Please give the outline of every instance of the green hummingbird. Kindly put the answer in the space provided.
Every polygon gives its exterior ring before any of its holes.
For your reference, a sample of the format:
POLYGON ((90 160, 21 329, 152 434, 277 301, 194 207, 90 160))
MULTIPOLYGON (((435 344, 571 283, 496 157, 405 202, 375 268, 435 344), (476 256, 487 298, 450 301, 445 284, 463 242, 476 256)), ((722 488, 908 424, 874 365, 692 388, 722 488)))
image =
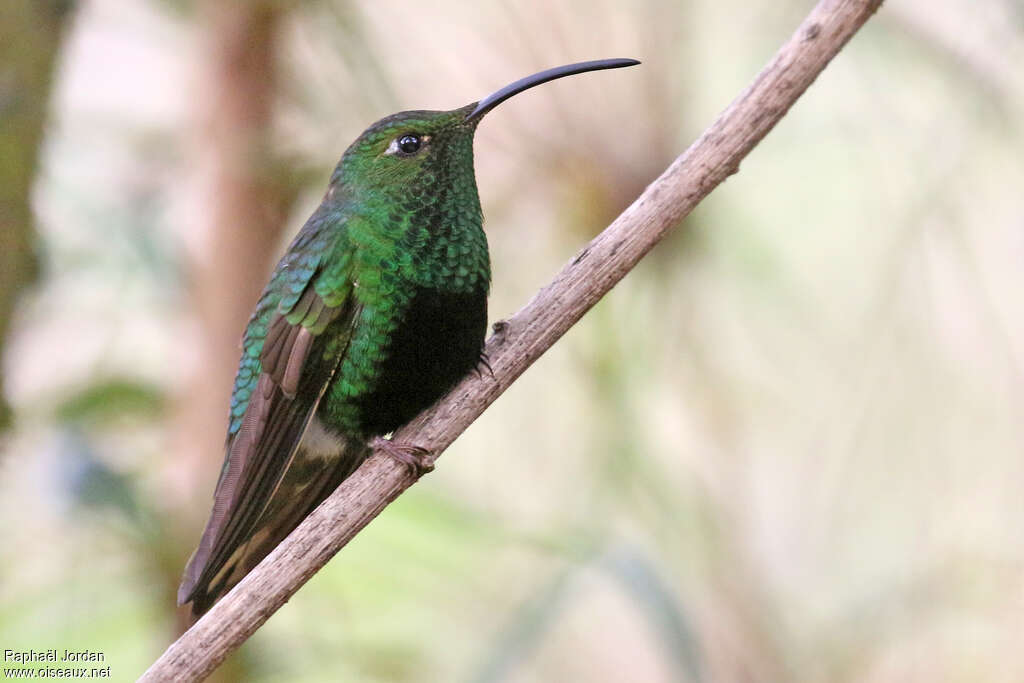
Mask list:
POLYGON ((531 87, 568 75, 640 64, 632 59, 608 59, 577 63, 550 69, 516 81, 478 102, 450 111, 404 111, 376 121, 347 149, 332 174, 325 197, 279 261, 247 325, 230 407, 225 459, 215 491, 213 509, 198 546, 187 565, 178 595, 178 604, 190 603, 197 618, 255 566, 378 447, 411 467, 419 467, 423 449, 383 438, 435 401, 482 361, 491 267, 473 166, 473 136, 482 117, 501 102, 531 87))

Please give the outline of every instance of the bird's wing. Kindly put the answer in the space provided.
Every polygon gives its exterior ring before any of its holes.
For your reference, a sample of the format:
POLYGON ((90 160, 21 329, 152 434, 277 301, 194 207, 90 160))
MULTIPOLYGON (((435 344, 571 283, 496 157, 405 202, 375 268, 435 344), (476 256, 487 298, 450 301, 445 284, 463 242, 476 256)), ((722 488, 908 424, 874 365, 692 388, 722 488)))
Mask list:
POLYGON ((298 261, 283 261, 278 275, 272 280, 247 329, 235 390, 224 466, 216 488, 213 509, 199 545, 187 567, 178 595, 179 605, 193 600, 193 611, 198 615, 234 584, 303 519, 351 471, 353 462, 341 462, 362 451, 361 444, 348 448, 340 441, 337 454, 320 455, 317 464, 296 455, 299 445, 320 400, 347 349, 358 315, 347 258, 334 258, 329 269, 322 268, 318 257, 302 256, 298 261), (296 491, 279 491, 286 480, 303 488, 302 497, 292 498, 286 506, 276 499, 296 491), (268 506, 274 507, 274 519, 270 518, 268 506))

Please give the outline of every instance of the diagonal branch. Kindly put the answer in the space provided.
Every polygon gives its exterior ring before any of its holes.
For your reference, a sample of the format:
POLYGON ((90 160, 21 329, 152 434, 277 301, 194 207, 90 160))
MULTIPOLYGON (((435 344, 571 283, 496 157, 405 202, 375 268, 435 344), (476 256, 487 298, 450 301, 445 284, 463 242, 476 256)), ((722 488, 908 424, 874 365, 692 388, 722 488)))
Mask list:
MULTIPOLYGON (((443 399, 396 433, 396 439, 429 448, 436 459, 481 413, 621 279, 716 186, 738 170, 740 162, 774 126, 850 38, 881 4, 881 0, 821 0, 757 78, 679 158, 620 216, 567 264, 523 309, 497 328, 485 347, 493 373, 467 377, 443 399)), ((203 679, 262 625, 282 604, 390 502, 415 482, 415 477, 393 459, 376 452, 240 583, 177 641, 142 675, 141 681, 194 681, 203 679)))

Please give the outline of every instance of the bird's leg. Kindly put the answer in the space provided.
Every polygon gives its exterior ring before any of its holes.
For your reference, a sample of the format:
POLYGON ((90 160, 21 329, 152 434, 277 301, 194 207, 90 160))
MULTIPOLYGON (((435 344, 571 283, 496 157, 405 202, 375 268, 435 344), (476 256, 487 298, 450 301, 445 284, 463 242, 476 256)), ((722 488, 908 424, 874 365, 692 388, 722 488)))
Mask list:
POLYGON ((430 453, 428 449, 415 445, 396 442, 379 436, 372 439, 369 443, 370 447, 391 457, 407 467, 412 475, 417 479, 433 470, 435 466, 426 459, 430 453))

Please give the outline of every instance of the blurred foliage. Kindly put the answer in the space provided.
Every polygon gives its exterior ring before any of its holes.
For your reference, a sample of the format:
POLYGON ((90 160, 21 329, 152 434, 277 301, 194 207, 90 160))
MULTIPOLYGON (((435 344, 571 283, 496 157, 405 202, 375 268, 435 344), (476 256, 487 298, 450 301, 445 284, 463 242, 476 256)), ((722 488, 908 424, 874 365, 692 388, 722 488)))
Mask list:
MULTIPOLYGON (((1024 362, 1022 155, 1024 151, 1024 24, 1019 1, 887 3, 734 175, 459 440, 434 474, 391 505, 219 671, 220 680, 287 681, 1012 681, 1024 678, 1018 640, 1024 537, 1019 534, 1024 362)), ((173 608, 175 584, 204 518, 220 462, 199 460, 183 443, 220 448, 226 405, 209 433, 179 420, 180 405, 228 388, 183 379, 205 354, 196 271, 211 231, 197 161, 209 136, 193 119, 209 103, 191 75, 208 59, 204 5, 190 0, 91 0, 80 4, 61 52, 51 95, 46 76, 33 86, 34 121, 39 166, 0 156, 2 171, 36 179, 13 192, 35 214, 41 270, 36 286, 23 296, 3 359, 4 390, 18 419, 0 443, 0 648, 90 648, 106 654, 115 680, 134 680, 182 626, 173 608)), ((659 173, 748 82, 805 13, 809 3, 673 2, 438 2, 427 8, 396 1, 286 0, 275 6, 277 93, 259 164, 276 206, 289 207, 282 243, 319 201, 328 173, 350 140, 375 119, 399 109, 457 107, 537 68, 600 56, 636 56, 643 68, 559 82, 510 101, 489 116, 476 137, 477 173, 494 263, 491 319, 508 316, 659 173)), ((4 43, 0 116, 10 114, 11 43, 4 43)), ((227 248, 220 257, 257 280, 266 266, 227 248)), ((60 32, 47 30, 36 56, 55 55, 60 32)), ((0 17, 29 5, 4 4, 0 17)))
MULTIPOLYGON (((13 0, 0 6, 0 114, 0 205, 0 353, 3 349, 15 305, 21 292, 35 277, 35 228, 29 204, 29 190, 36 172, 54 65, 71 9, 72 2, 48 0, 13 0)), ((0 373, 0 434, 9 427, 11 414, 3 392, 3 377, 0 373)))
POLYGON ((116 378, 86 386, 79 392, 69 396, 58 405, 56 415, 58 420, 66 422, 104 422, 125 416, 154 419, 160 417, 165 409, 166 397, 160 387, 122 378, 116 378))
POLYGON ((695 630, 673 595, 673 591, 657 574, 643 554, 625 549, 617 549, 602 555, 589 557, 588 561, 575 563, 559 573, 527 603, 521 607, 504 634, 495 640, 492 651, 472 680, 478 683, 491 683, 508 679, 518 663, 528 658, 560 616, 571 608, 571 598, 582 599, 581 591, 573 591, 574 579, 585 570, 592 567, 603 569, 635 597, 638 606, 646 610, 649 620, 664 643, 666 658, 675 662, 674 680, 702 680, 699 644, 695 630))

